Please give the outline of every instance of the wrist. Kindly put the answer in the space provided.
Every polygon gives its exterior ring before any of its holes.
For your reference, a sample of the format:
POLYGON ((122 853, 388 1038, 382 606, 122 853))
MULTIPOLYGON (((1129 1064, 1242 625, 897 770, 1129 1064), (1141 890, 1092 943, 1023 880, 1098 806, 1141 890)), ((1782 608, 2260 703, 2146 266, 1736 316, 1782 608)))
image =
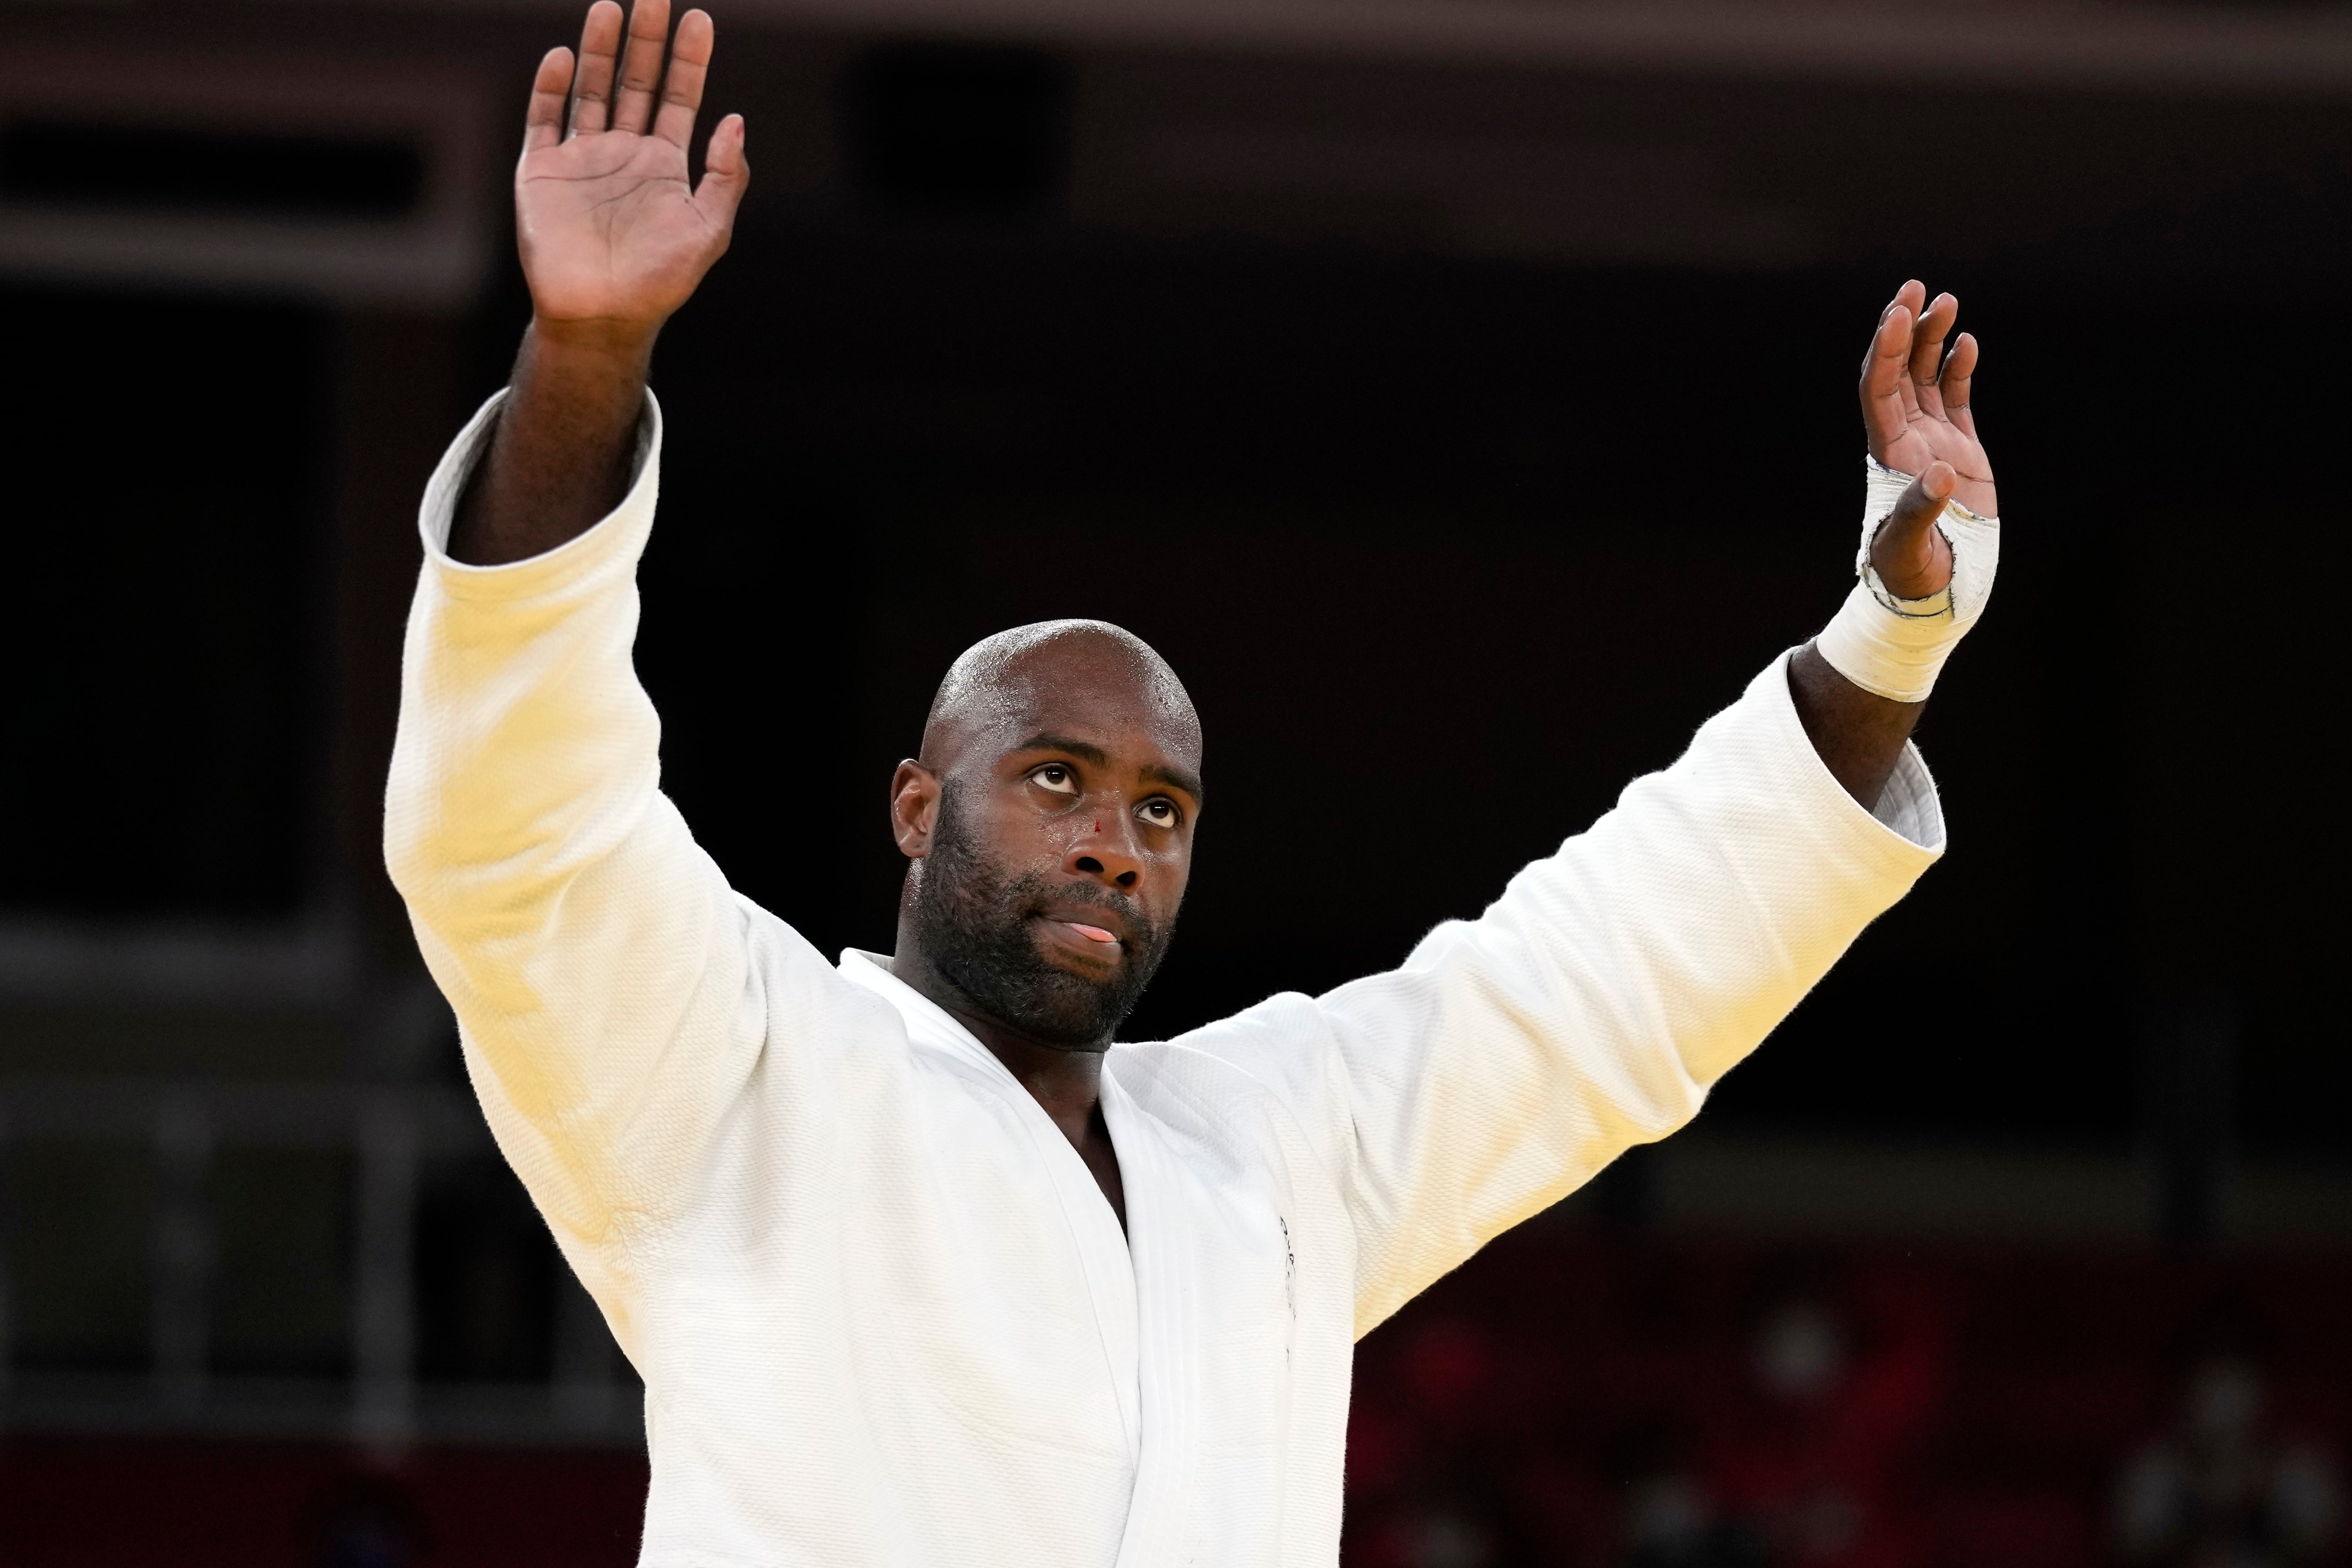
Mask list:
POLYGON ((536 317, 524 335, 510 383, 511 394, 501 426, 523 419, 570 430, 595 444, 618 442, 637 419, 643 407, 653 345, 654 329, 625 330, 620 323, 550 321, 536 317))
POLYGON ((1946 585, 1923 598, 1904 597, 1881 576, 1874 557, 1881 526, 1901 499, 1913 478, 1865 458, 1865 505, 1856 561, 1857 583, 1813 646, 1829 666, 1860 689, 1902 704, 1926 700, 1947 658, 1980 616, 1990 591, 1999 556, 1999 522, 1947 500, 1928 526, 1939 538, 1949 562, 1946 585))
POLYGON ((471 565, 499 565, 542 553, 587 530, 616 506, 629 490, 650 411, 646 377, 652 346, 651 331, 578 331, 575 324, 535 321, 526 332, 487 453, 458 500, 447 545, 453 558, 471 565))
POLYGON ((525 356, 533 366, 572 374, 612 376, 642 382, 648 369, 654 347, 663 322, 600 318, 562 319, 535 315, 526 333, 525 356))

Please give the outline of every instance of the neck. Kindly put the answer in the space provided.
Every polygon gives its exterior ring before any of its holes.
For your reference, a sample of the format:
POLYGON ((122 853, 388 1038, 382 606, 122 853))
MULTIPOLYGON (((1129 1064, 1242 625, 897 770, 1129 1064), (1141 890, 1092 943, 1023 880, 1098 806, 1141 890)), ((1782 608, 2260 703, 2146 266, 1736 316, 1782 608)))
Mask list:
POLYGON ((1019 1080, 1074 1142, 1081 1142, 1098 1103, 1103 1049, 1076 1049, 1042 1042, 977 1009, 969 998, 924 958, 919 946, 903 929, 890 966, 893 975, 955 1017, 1019 1080))

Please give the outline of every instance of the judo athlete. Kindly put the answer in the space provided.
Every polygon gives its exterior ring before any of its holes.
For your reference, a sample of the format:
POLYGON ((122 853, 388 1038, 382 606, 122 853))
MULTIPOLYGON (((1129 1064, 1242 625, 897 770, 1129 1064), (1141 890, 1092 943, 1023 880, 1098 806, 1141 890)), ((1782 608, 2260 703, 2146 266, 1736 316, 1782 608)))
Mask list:
MULTIPOLYGON (((716 126, 697 186, 687 156, 714 30, 698 10, 668 34, 667 0, 599 1, 578 51, 553 50, 537 72, 516 184, 520 252, 536 310, 510 384, 464 429, 429 484, 386 818, 387 853, 492 1130, 643 1379, 652 1478, 640 1560, 657 1568, 1268 1568, 1336 1562, 1352 1344, 1416 1293, 1636 1144, 1671 1132, 1942 850, 1938 798, 1908 735, 1942 660, 1983 606, 1995 563, 1994 487, 1967 406, 1976 344, 1949 337, 1958 304, 1907 283, 1884 312, 1864 364, 1867 507, 1853 593, 1818 640, 1772 661, 1665 771, 1633 783, 1613 810, 1515 877, 1479 919, 1440 924, 1398 968, 1317 996, 1286 994, 1164 1043, 1112 1043, 1116 1028, 1165 954, 1204 805, 1202 725, 1175 673, 1135 637, 1098 622, 1055 622, 1003 632, 957 659, 889 793, 890 823, 908 860, 894 952, 826 955, 730 887, 659 787, 658 720, 632 668, 636 565, 656 516, 663 424, 646 380, 656 333, 723 250, 748 173, 740 118, 716 126)), ((1363 852, 1366 826, 1305 780, 1318 854, 1363 852)), ((791 716, 782 690, 747 693, 746 712, 791 716)))

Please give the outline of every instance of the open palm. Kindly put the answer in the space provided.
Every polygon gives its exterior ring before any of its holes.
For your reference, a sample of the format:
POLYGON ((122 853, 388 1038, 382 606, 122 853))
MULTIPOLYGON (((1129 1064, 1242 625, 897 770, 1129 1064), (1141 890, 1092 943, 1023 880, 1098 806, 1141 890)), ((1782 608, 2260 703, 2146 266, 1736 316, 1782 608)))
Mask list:
POLYGON ((1915 280, 1906 282, 1883 313, 1862 368, 1860 394, 1869 451, 1882 465, 1909 474, 1925 477, 1937 460, 1948 465, 1957 479, 1948 498, 1984 517, 1999 515, 1991 467, 1976 430, 1969 398, 1979 352, 1973 335, 1962 333, 1946 356, 1943 346, 1958 316, 1958 301, 1948 292, 1927 303, 1924 285, 1915 280))
POLYGON ((734 215, 747 179, 741 117, 728 116, 711 134, 699 188, 689 184, 688 147, 712 50, 714 30, 708 14, 693 9, 681 20, 664 71, 669 0, 635 0, 623 57, 623 13, 614 0, 598 0, 586 16, 576 70, 572 51, 558 47, 544 57, 534 81, 515 187, 520 249, 540 329, 650 331, 681 305, 729 244, 734 215), (563 123, 567 99, 572 107, 568 135, 563 123))

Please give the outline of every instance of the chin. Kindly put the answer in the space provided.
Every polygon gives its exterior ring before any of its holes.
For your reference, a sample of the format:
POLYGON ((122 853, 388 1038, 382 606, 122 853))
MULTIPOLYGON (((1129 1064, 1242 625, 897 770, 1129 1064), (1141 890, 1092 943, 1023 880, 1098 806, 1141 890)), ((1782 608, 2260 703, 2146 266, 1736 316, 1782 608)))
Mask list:
POLYGON ((1018 1016, 1005 1020, 1041 1043, 1073 1051, 1099 1051, 1107 1047, 1123 1011, 1114 1016, 1105 1005, 1110 1000, 1099 981, 1058 963, 1045 965, 1051 979, 1040 974, 1041 984, 1029 988, 1016 1011, 1018 1016))
POLYGON ((1042 936, 1034 945, 1042 964, 1057 974, 1091 989, 1107 989, 1115 986, 1121 966, 1118 961, 1091 961, 1042 936))

